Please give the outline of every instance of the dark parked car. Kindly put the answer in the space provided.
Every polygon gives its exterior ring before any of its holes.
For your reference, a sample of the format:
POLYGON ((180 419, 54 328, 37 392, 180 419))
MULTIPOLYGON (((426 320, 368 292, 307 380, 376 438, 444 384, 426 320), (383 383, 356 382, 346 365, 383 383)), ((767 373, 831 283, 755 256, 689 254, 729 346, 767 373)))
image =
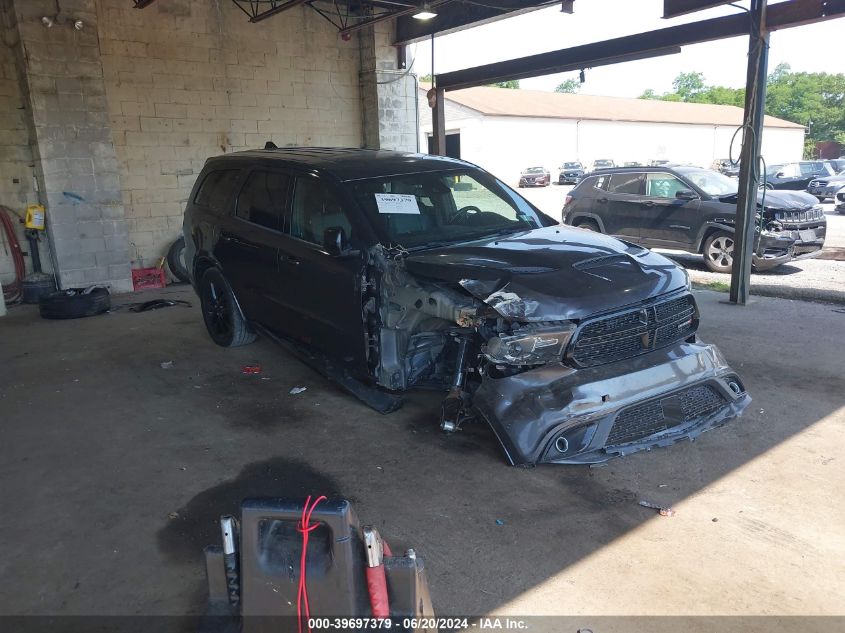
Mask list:
POLYGON ((845 168, 837 174, 838 175, 811 180, 807 188, 807 192, 815 196, 821 201, 823 201, 829 198, 833 198, 838 191, 845 186, 845 168))
POLYGON ((841 188, 835 196, 836 210, 839 214, 845 215, 845 187, 841 188))
MULTIPOLYGON (((707 268, 717 272, 730 272, 733 262, 734 227, 736 214, 737 181, 711 170, 677 166, 679 167, 619 168, 591 174, 569 193, 563 211, 564 223, 606 233, 649 247, 674 249, 703 254, 707 268)), ((755 240, 754 268, 765 270, 821 250, 826 234, 826 221, 821 207, 813 197, 803 192, 759 190, 758 208, 765 192, 765 206, 755 240)))
POLYGON ((512 464, 595 462, 692 437, 739 414, 750 400, 740 380, 717 349, 696 339, 699 315, 686 272, 661 255, 614 238, 558 225, 503 183, 472 164, 442 157, 350 149, 269 149, 228 154, 207 161, 188 200, 184 222, 186 260, 210 337, 221 346, 243 345, 263 332, 373 407, 385 413, 401 405, 400 393, 415 387, 437 388, 446 394, 441 413, 441 428, 452 430, 474 415, 489 422, 512 464))
POLYGON ((805 161, 769 166, 766 172, 766 186, 773 189, 806 190, 811 180, 835 175, 833 168, 825 161, 818 160, 816 161, 805 161))
POLYGON ((583 176, 585 172, 583 166, 580 162, 566 162, 561 165, 559 175, 558 184, 577 184, 583 176))
POLYGON ((549 171, 543 167, 530 167, 523 171, 520 176, 519 183, 519 187, 540 186, 546 186, 550 185, 551 180, 549 171))
POLYGON ((739 177, 739 162, 734 162, 730 159, 717 159, 713 161, 711 169, 729 177, 739 177))
POLYGON ((591 169, 594 170, 600 169, 611 168, 615 167, 615 162, 610 159, 597 159, 593 161, 591 169))

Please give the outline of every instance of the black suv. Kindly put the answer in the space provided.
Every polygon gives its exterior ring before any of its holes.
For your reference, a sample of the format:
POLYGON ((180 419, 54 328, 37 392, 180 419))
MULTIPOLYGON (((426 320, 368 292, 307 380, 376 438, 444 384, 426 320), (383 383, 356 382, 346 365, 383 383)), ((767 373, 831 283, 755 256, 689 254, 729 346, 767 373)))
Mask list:
POLYGON ((582 163, 576 161, 571 162, 564 162, 559 169, 560 170, 558 184, 562 185, 567 184, 577 184, 584 175, 585 172, 582 163))
POLYGON ((827 161, 817 160, 815 161, 804 161, 768 166, 766 173, 766 186, 775 189, 806 190, 811 180, 833 176, 836 172, 827 161))
POLYGON ((495 177, 469 163, 441 157, 351 149, 269 149, 227 154, 207 161, 189 198, 184 221, 185 257, 211 339, 223 347, 248 343, 263 332, 377 410, 387 412, 399 406, 401 392, 417 386, 443 390, 441 427, 450 431, 476 415, 489 422, 512 464, 594 462, 695 436, 738 415, 750 400, 741 382, 715 347, 696 340, 699 315, 685 271, 657 253, 613 238, 560 226, 495 177))
MULTIPOLYGON (((734 227, 736 214, 737 181, 711 170, 685 166, 665 167, 647 168, 620 168, 592 173, 568 194, 563 211, 563 223, 613 235, 647 247, 673 249, 703 254, 707 267, 714 272, 730 272, 733 262, 734 227)), ((814 197, 802 192, 761 190, 758 195, 758 205, 766 205, 759 217, 753 261, 756 270, 764 270, 822 250, 826 233, 826 221, 823 210, 814 197)))

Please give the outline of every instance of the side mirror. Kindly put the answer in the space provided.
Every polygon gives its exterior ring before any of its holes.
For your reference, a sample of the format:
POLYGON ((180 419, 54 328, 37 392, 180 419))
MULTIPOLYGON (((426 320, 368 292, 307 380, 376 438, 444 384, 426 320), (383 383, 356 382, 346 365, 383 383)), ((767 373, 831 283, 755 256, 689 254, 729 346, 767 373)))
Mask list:
POLYGON ((347 245, 345 233, 343 227, 329 227, 324 230, 323 239, 323 246, 331 256, 340 256, 345 250, 347 245))
POLYGON ((777 178, 784 178, 785 176, 785 172, 781 171, 779 172, 777 172, 775 176, 777 178))
POLYGON ((675 197, 676 199, 683 200, 687 201, 697 199, 698 195, 694 191, 687 189, 681 189, 676 192, 675 197))

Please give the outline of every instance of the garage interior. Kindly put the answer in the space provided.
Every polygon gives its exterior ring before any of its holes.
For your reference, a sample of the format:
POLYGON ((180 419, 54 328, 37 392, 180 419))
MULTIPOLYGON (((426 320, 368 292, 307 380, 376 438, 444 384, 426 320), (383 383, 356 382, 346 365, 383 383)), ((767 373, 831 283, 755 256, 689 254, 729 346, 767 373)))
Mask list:
MULTIPOLYGON (((111 314, 71 321, 43 321, 35 306, 12 306, 0 322, 0 457, 8 550, 1 559, 0 614, 10 616, 167 616, 158 629, 188 630, 206 605, 202 548, 219 540, 218 516, 235 512, 243 498, 342 494, 398 548, 413 547, 424 560, 437 614, 561 615, 548 630, 660 630, 679 621, 637 620, 628 628, 597 616, 834 616, 800 620, 803 630, 829 630, 841 621, 845 552, 845 512, 834 496, 845 484, 837 448, 845 445, 841 336, 845 311, 835 305, 754 297, 745 309, 722 301, 720 293, 697 291, 704 340, 718 344, 755 399, 742 418, 695 441, 611 461, 603 467, 508 468, 493 434, 480 422, 448 436, 437 429, 438 393, 414 393, 400 411, 381 417, 264 338, 245 348, 223 350, 210 342, 189 285, 131 295, 131 269, 156 265, 180 229, 184 202, 207 156, 264 145, 329 145, 417 151, 417 87, 410 62, 395 45, 431 35, 407 8, 379 2, 352 18, 330 3, 162 0, 3 0, 1 204, 20 210, 38 200, 47 207, 49 240, 39 244, 45 269, 64 287, 104 283, 115 294, 111 314), (133 313, 127 305, 154 297, 183 299, 194 306, 133 313), (637 504, 644 498, 677 511, 670 519, 637 504), (250 364, 262 365, 260 376, 241 373, 250 364)), ((505 11, 478 4, 431 2, 444 16, 441 33, 548 4, 509 1, 505 11)), ((843 2, 780 2, 832 18, 845 12, 843 2)), ((786 630, 796 622, 770 617, 742 621, 744 630, 786 630)), ((714 630, 718 619, 684 620, 689 630, 714 630)), ((453 79, 436 77, 435 104, 453 79)), ((0 275, 13 269, 8 257, 0 260, 0 275)))

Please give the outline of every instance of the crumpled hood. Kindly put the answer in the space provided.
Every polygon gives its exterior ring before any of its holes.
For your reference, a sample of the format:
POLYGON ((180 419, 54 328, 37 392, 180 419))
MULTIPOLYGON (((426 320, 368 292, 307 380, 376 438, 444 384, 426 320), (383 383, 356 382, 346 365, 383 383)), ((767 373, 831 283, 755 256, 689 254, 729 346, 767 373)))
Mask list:
POLYGON ((684 288, 687 281, 686 273, 667 258, 637 246, 594 232, 558 225, 413 253, 405 259, 405 268, 409 273, 430 279, 460 284, 469 293, 492 306, 505 317, 523 321, 576 320, 598 313, 640 303, 646 299, 684 288))
MULTIPOLYGON (((767 210, 786 210, 790 211, 806 209, 818 204, 818 199, 814 196, 803 191, 781 190, 766 190, 764 203, 767 210)), ((737 199, 736 193, 719 198, 723 202, 735 203, 737 199)), ((763 190, 758 190, 757 202, 758 206, 763 199, 763 190)))

